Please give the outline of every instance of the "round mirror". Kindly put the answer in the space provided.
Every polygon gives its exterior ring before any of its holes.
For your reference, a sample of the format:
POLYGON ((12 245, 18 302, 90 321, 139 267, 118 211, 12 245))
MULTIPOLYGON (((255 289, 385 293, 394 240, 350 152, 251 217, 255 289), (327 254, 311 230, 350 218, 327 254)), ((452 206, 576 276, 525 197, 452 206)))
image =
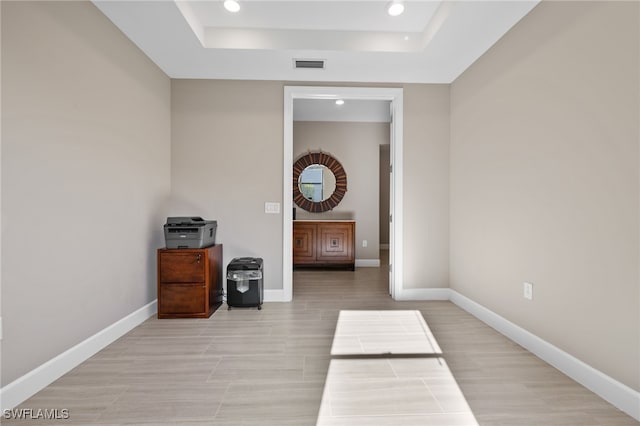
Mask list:
POLYGON ((332 195, 335 190, 336 181, 335 176, 329 168, 323 165, 317 164, 313 164, 305 168, 300 175, 298 182, 299 190, 306 199, 315 202, 319 202, 327 200, 332 195))
POLYGON ((293 201, 301 208, 310 212, 322 212, 330 210, 336 207, 345 195, 347 188, 347 182, 346 173, 340 163, 329 154, 321 152, 307 154, 301 157, 293 165, 293 201))

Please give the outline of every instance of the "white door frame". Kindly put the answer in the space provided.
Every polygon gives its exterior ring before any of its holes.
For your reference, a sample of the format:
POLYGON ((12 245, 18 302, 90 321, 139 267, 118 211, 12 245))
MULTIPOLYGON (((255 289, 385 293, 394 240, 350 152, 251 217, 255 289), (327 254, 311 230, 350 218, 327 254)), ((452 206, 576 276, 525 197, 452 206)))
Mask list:
POLYGON ((403 256, 403 197, 402 186, 403 122, 403 88, 335 87, 292 86, 285 86, 284 90, 283 191, 283 301, 291 301, 293 296, 292 251, 292 224, 293 192, 292 187, 293 171, 293 99, 327 99, 386 100, 391 102, 392 114, 394 122, 390 148, 393 171, 391 175, 391 182, 393 193, 391 201, 390 212, 393 218, 390 231, 390 263, 392 267, 390 288, 391 296, 395 298, 402 286, 403 256))

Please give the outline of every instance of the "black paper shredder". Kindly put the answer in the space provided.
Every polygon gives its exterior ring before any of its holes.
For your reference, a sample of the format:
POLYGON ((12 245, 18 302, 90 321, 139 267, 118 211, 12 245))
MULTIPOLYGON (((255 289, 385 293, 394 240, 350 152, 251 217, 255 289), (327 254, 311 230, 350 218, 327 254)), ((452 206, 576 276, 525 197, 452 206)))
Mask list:
POLYGON ((228 309, 235 307, 256 307, 261 310, 264 295, 263 282, 263 258, 242 257, 240 258, 234 258, 227 267, 227 301, 228 309))

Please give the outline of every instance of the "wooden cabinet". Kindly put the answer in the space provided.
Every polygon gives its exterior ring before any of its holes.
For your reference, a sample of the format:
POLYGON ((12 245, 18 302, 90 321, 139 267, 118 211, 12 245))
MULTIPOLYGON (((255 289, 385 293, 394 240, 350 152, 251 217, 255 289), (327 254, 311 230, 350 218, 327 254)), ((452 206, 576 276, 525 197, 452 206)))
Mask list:
POLYGON ((355 270, 355 222, 351 221, 293 221, 293 266, 345 266, 355 270))
POLYGON ((222 244, 200 249, 159 249, 157 253, 157 267, 158 279, 157 284, 158 306, 158 318, 208 318, 221 305, 223 296, 222 279, 223 268, 222 263, 222 244))
POLYGON ((316 263, 316 245, 317 225, 314 223, 298 222, 294 222, 293 229, 293 265, 312 264, 316 263))

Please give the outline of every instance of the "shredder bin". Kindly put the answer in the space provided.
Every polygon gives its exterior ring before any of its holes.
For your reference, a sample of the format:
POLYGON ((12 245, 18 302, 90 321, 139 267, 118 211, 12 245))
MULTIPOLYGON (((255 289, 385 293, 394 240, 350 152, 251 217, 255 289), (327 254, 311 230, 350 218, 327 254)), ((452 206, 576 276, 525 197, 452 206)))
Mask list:
POLYGON ((260 309, 263 302, 263 258, 256 258, 245 257, 243 258, 234 258, 229 264, 227 268, 227 301, 228 309, 235 307, 256 307, 260 309))

